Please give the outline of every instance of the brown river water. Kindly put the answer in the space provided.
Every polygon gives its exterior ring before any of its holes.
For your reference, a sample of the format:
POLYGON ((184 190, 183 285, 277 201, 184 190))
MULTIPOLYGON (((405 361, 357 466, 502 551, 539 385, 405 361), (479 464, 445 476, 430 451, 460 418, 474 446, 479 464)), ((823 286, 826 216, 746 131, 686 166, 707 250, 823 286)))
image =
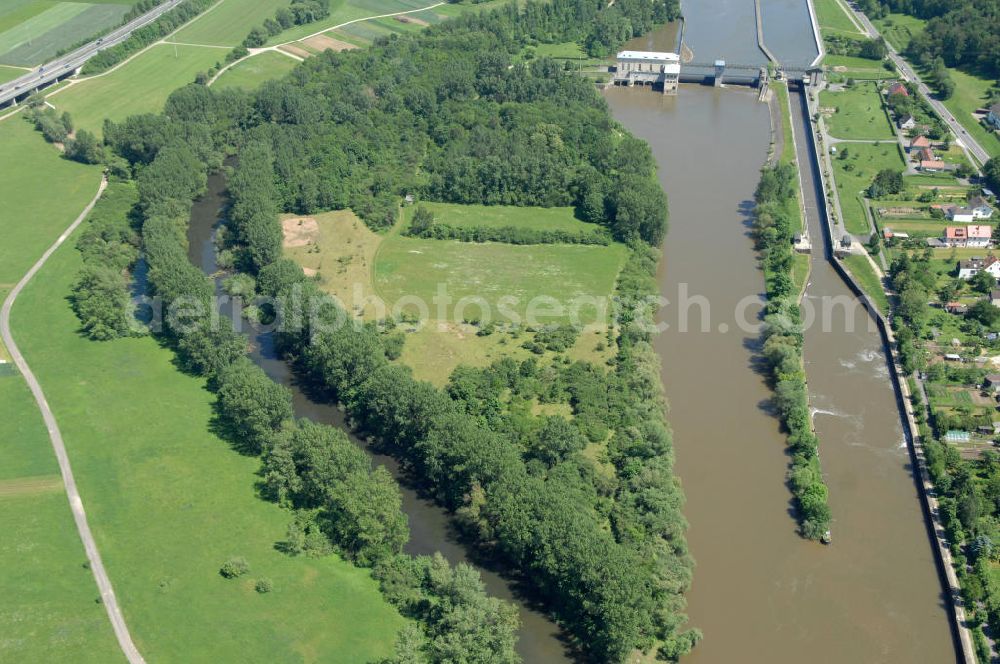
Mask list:
MULTIPOLYGON (((827 547, 798 537, 790 493, 783 480, 788 466, 785 438, 768 408, 770 391, 754 364, 758 333, 738 330, 737 320, 753 321, 759 305, 740 315, 737 307, 763 293, 763 281, 747 232, 753 192, 768 151, 770 128, 767 105, 756 102, 756 91, 683 86, 675 98, 644 88, 613 88, 604 93, 616 119, 650 145, 670 204, 670 226, 659 276, 662 295, 669 301, 660 318, 671 326, 656 339, 675 441, 677 470, 687 497, 688 541, 697 566, 688 599, 691 624, 701 627, 706 637, 685 662, 887 662, 952 662, 957 658, 942 591, 879 336, 861 309, 855 312, 855 331, 847 332, 846 315, 834 315, 826 328, 818 323, 806 333, 805 356, 810 393, 833 517, 833 543, 827 547), (702 328, 697 296, 704 297, 710 317, 705 333, 702 328), (688 302, 688 332, 681 331, 684 292, 688 302)), ((812 214, 812 272, 805 303, 820 309, 825 298, 852 301, 849 290, 824 257, 821 229, 812 214)), ((673 50, 675 30, 668 27, 628 45, 638 49, 673 50)), ((688 41, 699 18, 697 4, 685 3, 688 41)), ((812 176, 806 173, 806 204, 816 207, 812 176)), ((805 128, 796 126, 798 143, 805 147, 805 128)), ((711 20, 721 20, 713 7, 711 20)))
MULTIPOLYGON (((663 294, 670 302, 660 316, 671 327, 655 339, 671 409, 679 474, 687 495, 688 539, 697 564, 688 602, 691 622, 706 634, 687 662, 947 662, 956 660, 947 616, 878 336, 861 323, 857 332, 845 333, 843 321, 829 332, 809 331, 806 341, 806 365, 834 518, 832 546, 822 546, 799 538, 784 477, 788 466, 784 437, 767 407, 770 391, 753 365, 758 333, 738 331, 736 307, 760 296, 764 286, 747 232, 752 195, 769 143, 769 113, 750 91, 684 85, 677 97, 665 97, 648 89, 611 89, 604 94, 617 120, 652 147, 670 203, 671 221, 659 277, 663 294), (707 301, 710 331, 700 332, 702 311, 696 299, 690 307, 689 331, 680 331, 677 302, 684 294, 707 301)), ((687 39, 702 60, 723 57, 745 62, 757 57, 751 0, 686 3, 687 39)), ((555 624, 519 600, 513 583, 480 565, 488 593, 517 603, 522 621, 518 651, 529 664, 568 661, 555 624)), ((405 487, 402 500, 411 530, 409 554, 441 552, 452 562, 471 562, 443 511, 405 487)), ((224 178, 214 175, 207 194, 194 207, 189 235, 191 260, 211 275, 216 269, 212 237, 226 203, 224 178)), ((288 367, 275 355, 269 335, 252 334, 253 360, 293 392, 296 415, 344 428, 343 414, 334 406, 313 402, 297 387, 288 367)), ((817 248, 807 301, 850 294, 817 248)), ((675 50, 676 25, 629 43, 632 49, 675 50)), ((764 0, 766 15, 786 15, 772 8, 796 0, 764 0)), ((745 306, 741 318, 753 324, 760 305, 745 306)), ((396 465, 389 457, 373 457, 399 477, 396 465)), ((817 245, 822 236, 818 227, 810 230, 817 245)), ((796 53, 808 53, 808 47, 799 43, 796 53)))

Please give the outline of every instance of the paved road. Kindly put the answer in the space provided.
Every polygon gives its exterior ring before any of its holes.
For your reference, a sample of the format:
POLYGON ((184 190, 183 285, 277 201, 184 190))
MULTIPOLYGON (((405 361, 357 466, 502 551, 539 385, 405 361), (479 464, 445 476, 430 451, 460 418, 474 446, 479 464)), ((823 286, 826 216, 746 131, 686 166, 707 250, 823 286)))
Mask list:
MULTIPOLYGON (((899 54, 893 46, 887 40, 886 45, 889 52, 889 58, 902 73, 905 79, 915 83, 919 92, 946 123, 968 152, 978 161, 983 164, 990 159, 990 155, 961 125, 944 104, 933 97, 931 91, 907 62, 899 54)), ((881 35, 865 14, 859 11, 850 3, 846 3, 855 17, 863 26, 871 38, 877 38, 881 35)))
POLYGON ((13 304, 22 290, 60 245, 66 240, 85 218, 94 206, 107 185, 106 179, 102 179, 98 192, 77 218, 32 267, 8 295, 0 309, 0 336, 15 364, 27 383, 42 414, 58 463, 75 522, 103 603, 121 648, 130 664, 144 664, 144 660, 134 644, 121 612, 89 526, 58 425, 39 384, 15 342, 10 329, 10 315, 13 304))
POLYGON ((18 78, 0 85, 0 106, 8 103, 15 98, 33 90, 60 77, 64 77, 74 71, 90 58, 102 50, 119 43, 128 38, 134 30, 146 25, 178 5, 184 0, 165 0, 163 3, 125 25, 118 28, 101 38, 89 43, 18 78))

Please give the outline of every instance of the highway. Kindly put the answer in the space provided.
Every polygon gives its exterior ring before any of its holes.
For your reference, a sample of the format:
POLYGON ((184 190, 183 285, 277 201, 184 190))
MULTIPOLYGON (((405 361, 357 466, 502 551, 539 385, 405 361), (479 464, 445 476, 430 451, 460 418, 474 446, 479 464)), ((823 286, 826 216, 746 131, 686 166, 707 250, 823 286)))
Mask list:
POLYGON ((16 79, 0 85, 0 106, 6 105, 18 97, 25 95, 42 86, 72 73, 92 57, 104 49, 115 45, 127 39, 133 31, 150 23, 182 2, 184 0, 166 0, 158 6, 102 37, 91 42, 16 79))
MULTIPOLYGON (((946 123, 959 141, 974 158, 978 163, 983 164, 990 159, 990 155, 961 125, 949 110, 939 101, 933 97, 930 89, 920 78, 909 64, 887 40, 888 56, 906 80, 915 83, 919 92, 928 102, 935 111, 946 123)), ((846 1, 846 5, 871 38, 879 38, 880 34, 865 14, 857 9, 853 3, 846 1)))

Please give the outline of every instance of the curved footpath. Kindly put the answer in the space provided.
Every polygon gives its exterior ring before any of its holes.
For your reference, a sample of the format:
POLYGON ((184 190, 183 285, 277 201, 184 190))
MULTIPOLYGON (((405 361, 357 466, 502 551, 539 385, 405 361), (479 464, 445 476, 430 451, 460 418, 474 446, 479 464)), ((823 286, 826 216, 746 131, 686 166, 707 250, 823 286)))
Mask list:
POLYGON ((62 478, 75 522, 103 603, 122 651, 131 664, 144 664, 144 660, 134 644, 116 600, 112 587, 88 524, 82 501, 79 494, 62 437, 54 416, 39 384, 14 341, 10 328, 10 315, 12 307, 18 295, 50 257, 85 219, 107 186, 107 179, 103 177, 97 193, 76 219, 59 237, 16 285, 6 298, 0 310, 0 336, 15 364, 27 383, 41 412, 59 465, 62 478))

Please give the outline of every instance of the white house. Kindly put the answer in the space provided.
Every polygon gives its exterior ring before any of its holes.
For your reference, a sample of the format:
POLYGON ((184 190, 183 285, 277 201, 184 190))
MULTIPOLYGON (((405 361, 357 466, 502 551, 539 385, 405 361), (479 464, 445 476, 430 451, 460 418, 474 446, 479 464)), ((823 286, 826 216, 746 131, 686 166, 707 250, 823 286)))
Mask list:
POLYGON ((898 120, 897 126, 901 130, 908 130, 913 129, 916 125, 915 118, 911 115, 906 115, 898 120))
POLYGON ((980 196, 972 196, 968 202, 968 209, 971 209, 974 219, 989 219, 992 217, 993 211, 992 207, 988 204, 984 198, 980 196))
POLYGON ((972 208, 962 207, 963 208, 955 207, 948 210, 948 216, 951 221, 962 223, 973 222, 976 218, 975 214, 972 208))
POLYGON ((958 278, 965 280, 971 279, 973 276, 981 271, 986 271, 995 278, 1000 279, 1000 260, 993 256, 988 256, 984 258, 978 257, 959 261, 959 267, 958 278))
MULTIPOLYGON (((967 234, 966 246, 976 248, 989 247, 992 243, 992 227, 988 225, 968 225, 966 236, 967 234)), ((993 259, 995 263, 997 259, 993 259)))

